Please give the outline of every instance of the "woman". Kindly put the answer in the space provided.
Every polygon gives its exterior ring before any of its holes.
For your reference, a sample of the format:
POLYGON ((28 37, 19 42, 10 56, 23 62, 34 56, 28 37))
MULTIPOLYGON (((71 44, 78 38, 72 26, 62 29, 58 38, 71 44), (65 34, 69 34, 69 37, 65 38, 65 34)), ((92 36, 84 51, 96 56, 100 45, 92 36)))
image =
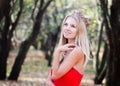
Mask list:
POLYGON ((71 14, 67 16, 66 16, 63 22, 61 30, 61 34, 59 42, 59 44, 53 55, 53 62, 50 74, 49 75, 49 80, 47 82, 47 86, 79 86, 83 77, 84 72, 84 68, 86 64, 89 59, 89 44, 87 36, 87 28, 88 22, 87 18, 85 18, 81 12, 75 12, 71 14))

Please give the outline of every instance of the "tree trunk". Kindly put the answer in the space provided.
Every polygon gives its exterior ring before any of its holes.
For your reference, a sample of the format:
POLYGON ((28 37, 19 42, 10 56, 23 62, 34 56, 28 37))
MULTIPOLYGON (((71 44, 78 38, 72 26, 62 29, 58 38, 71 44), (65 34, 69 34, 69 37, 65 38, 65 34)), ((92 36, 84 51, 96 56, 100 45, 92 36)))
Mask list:
MULTIPOLYGON (((57 10, 57 7, 55 6, 55 13, 53 13, 53 19, 55 24, 56 22, 57 28, 55 28, 55 30, 53 30, 54 32, 49 32, 47 36, 47 41, 44 43, 44 39, 41 40, 42 43, 41 43, 41 50, 43 50, 45 52, 45 58, 48 61, 48 66, 51 66, 52 58, 53 57, 53 52, 54 52, 55 47, 57 43, 58 36, 60 31, 60 25, 58 24, 57 17, 56 15, 58 14, 58 10, 57 10), (47 45, 47 46, 46 46, 47 45)), ((51 21, 49 19, 48 16, 50 14, 46 15, 46 21, 49 23, 51 21)), ((48 29, 50 29, 48 28, 48 29)), ((48 26, 49 27, 49 26, 48 26)))
POLYGON ((99 68, 100 63, 99 56, 100 50, 102 41, 103 29, 104 24, 103 20, 101 26, 100 30, 98 43, 98 48, 96 54, 96 66, 95 64, 96 68, 96 77, 99 76, 99 71, 100 73, 99 68))
POLYGON ((1 47, 0 52, 0 80, 5 80, 6 79, 6 75, 7 69, 6 71, 7 65, 7 58, 9 54, 10 48, 10 44, 11 42, 5 37, 0 40, 1 41, 0 44, 1 45, 0 49, 1 47))
POLYGON ((1 8, 0 13, 0 23, 2 19, 5 18, 5 21, 2 21, 2 23, 6 23, 1 27, 2 30, 1 31, 0 46, 1 44, 0 49, 0 57, 1 55, 0 60, 0 78, 1 80, 5 80, 6 78, 6 72, 7 64, 7 60, 11 47, 11 39, 13 36, 13 32, 15 29, 17 25, 22 11, 23 1, 24 0, 20 0, 20 10, 18 12, 17 16, 14 23, 13 21, 12 23, 11 17, 11 13, 10 13, 12 8, 11 4, 10 6, 11 0, 6 0, 8 1, 1 1, 3 2, 2 4, 0 3, 2 6, 0 6, 0 10, 1 8))
POLYGON ((120 39, 119 41, 120 37, 120 10, 119 8, 120 4, 120 0, 112 0, 112 4, 110 10, 110 12, 108 12, 108 0, 104 1, 106 0, 100 0, 101 4, 101 6, 103 13, 103 17, 105 22, 106 32, 108 39, 108 46, 110 51, 109 55, 107 59, 107 71, 106 76, 107 74, 106 81, 106 86, 120 86, 120 81, 119 83, 120 79, 119 77, 120 75, 120 71, 119 67, 120 63, 119 60, 120 62, 120 56, 119 52, 120 44, 120 39), (110 13, 112 14, 109 14, 110 13))
POLYGON ((106 64, 106 59, 108 55, 108 48, 106 47, 108 47, 106 43, 105 42, 105 47, 104 51, 101 62, 100 63, 98 66, 99 66, 98 72, 94 80, 94 83, 97 84, 102 84, 103 79, 105 78, 107 65, 106 64))
POLYGON ((107 77, 107 81, 106 85, 109 86, 120 86, 120 70, 119 65, 120 67, 120 61, 119 63, 120 59, 120 55, 119 51, 120 45, 120 39, 119 41, 120 37, 120 7, 119 9, 120 4, 120 0, 112 0, 111 13, 110 17, 111 31, 112 32, 111 35, 111 39, 109 39, 109 42, 111 42, 110 45, 110 55, 108 59, 108 64, 107 77))
POLYGON ((53 33, 55 34, 51 33, 49 33, 48 36, 46 43, 42 42, 41 51, 42 49, 45 53, 45 57, 47 61, 48 59, 48 66, 51 66, 52 59, 54 50, 57 42, 59 31, 60 33, 60 26, 58 26, 55 30, 57 31, 53 33), (46 47, 46 45, 47 45, 47 46, 46 47))
MULTIPOLYGON (((3 8, 1 9, 5 9, 5 12, 1 12, 4 14, 0 15, 0 18, 6 17, 5 18, 5 24, 3 28, 3 31, 1 32, 0 45, 0 80, 5 80, 6 78, 6 74, 7 62, 7 58, 9 54, 11 41, 9 39, 8 35, 10 23, 10 14, 9 16, 10 12, 10 0, 9 0, 5 2, 3 8)), ((1 18, 0 20, 1 23, 1 18)))
POLYGON ((21 66, 23 63, 26 56, 27 51, 29 50, 30 42, 26 40, 27 41, 24 41, 21 45, 18 55, 16 58, 15 62, 9 77, 8 79, 11 80, 17 80, 18 77, 21 70, 21 66))

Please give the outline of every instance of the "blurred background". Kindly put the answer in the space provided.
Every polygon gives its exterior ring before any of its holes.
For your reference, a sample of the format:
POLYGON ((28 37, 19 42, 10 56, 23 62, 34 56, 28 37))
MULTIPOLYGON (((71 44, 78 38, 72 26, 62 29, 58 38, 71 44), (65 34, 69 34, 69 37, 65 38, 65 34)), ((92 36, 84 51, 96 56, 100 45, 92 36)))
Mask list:
POLYGON ((0 0, 0 86, 46 86, 45 84, 51 65, 53 52, 58 42, 60 30, 61 25, 62 21, 66 15, 74 11, 82 11, 85 16, 89 19, 88 36, 90 41, 91 55, 90 60, 87 65, 85 69, 85 74, 81 84, 81 86, 120 86, 120 71, 119 67, 120 63, 120 56, 119 52, 120 46, 120 7, 119 9, 120 4, 120 0, 0 0))

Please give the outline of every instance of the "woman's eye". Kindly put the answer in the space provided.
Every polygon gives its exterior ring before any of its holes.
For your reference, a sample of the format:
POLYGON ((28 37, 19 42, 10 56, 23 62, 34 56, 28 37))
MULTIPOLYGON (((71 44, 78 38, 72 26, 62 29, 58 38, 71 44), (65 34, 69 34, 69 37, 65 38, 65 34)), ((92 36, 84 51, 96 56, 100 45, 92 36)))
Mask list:
POLYGON ((66 23, 63 25, 67 26, 69 24, 66 23))
POLYGON ((75 28, 75 25, 71 25, 71 27, 75 28))

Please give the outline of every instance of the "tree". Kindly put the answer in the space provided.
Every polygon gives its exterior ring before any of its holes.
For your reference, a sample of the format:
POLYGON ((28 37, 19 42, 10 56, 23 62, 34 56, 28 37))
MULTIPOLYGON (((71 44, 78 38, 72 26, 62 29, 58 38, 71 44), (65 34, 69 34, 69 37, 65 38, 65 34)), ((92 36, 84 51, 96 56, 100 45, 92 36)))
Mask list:
POLYGON ((95 84, 102 84, 103 79, 105 78, 106 72, 106 66, 107 68, 106 61, 107 63, 106 59, 108 55, 108 49, 107 44, 104 38, 104 41, 102 35, 103 37, 103 33, 104 23, 102 20, 101 29, 99 33, 100 33, 100 34, 98 42, 98 49, 96 55, 96 66, 95 64, 96 68, 96 73, 94 81, 95 84), (101 55, 99 55, 102 42, 104 45, 104 49, 102 57, 99 56, 101 55), (100 59, 101 57, 101 61, 100 59))
MULTIPOLYGON (((44 4, 44 0, 40 0, 40 4, 38 12, 34 20, 34 24, 33 27, 32 32, 28 38, 24 41, 22 42, 19 52, 17 56, 14 64, 12 70, 8 79, 13 80, 17 80, 20 72, 21 70, 22 64, 23 64, 26 57, 27 51, 28 51, 30 46, 36 39, 40 31, 41 24, 43 16, 46 10, 49 5, 53 0, 49 0, 45 3, 44 4)), ((38 1, 39 0, 37 0, 35 2, 35 6, 38 1)), ((31 12, 34 13, 34 12, 35 11, 31 12)), ((33 13, 32 15, 34 15, 33 13)))
MULTIPOLYGON (((57 22, 62 22, 58 20, 62 20, 58 18, 59 15, 57 6, 56 5, 54 1, 54 4, 53 4, 55 8, 54 7, 54 12, 49 11, 51 12, 50 13, 48 13, 50 12, 46 13, 45 18, 46 22, 48 25, 43 27, 47 28, 46 29, 45 28, 46 32, 46 38, 45 38, 42 36, 40 40, 41 42, 41 48, 40 48, 43 52, 44 50, 46 60, 48 61, 48 66, 51 66, 52 59, 54 50, 57 43, 60 30, 60 24, 57 22), (54 25, 54 26, 51 25, 55 24, 54 25), (50 29, 54 28, 53 29, 53 30, 50 29), (51 16, 50 14, 51 13, 51 16), (50 20, 51 19, 53 20, 50 20)), ((40 33, 45 32, 45 31, 44 31, 43 31, 40 33)))
POLYGON ((112 3, 109 10, 108 6, 109 8, 108 4, 109 6, 108 2, 110 1, 106 0, 100 0, 100 4, 102 11, 102 15, 104 19, 105 25, 106 33, 108 40, 108 49, 109 55, 107 59, 107 67, 106 80, 107 78, 106 82, 107 80, 106 85, 109 86, 120 86, 120 81, 119 83, 120 79, 119 77, 120 75, 120 68, 119 70, 120 61, 119 63, 120 59, 119 49, 120 47, 120 39, 119 41, 120 37, 120 16, 119 18, 120 14, 120 10, 119 8, 120 4, 120 0, 112 0, 112 3))
POLYGON ((14 1, 10 0, 0 0, 1 4, 0 2, 0 26, 1 24, 0 31, 0 80, 5 80, 6 78, 6 74, 7 62, 7 58, 9 54, 11 46, 11 38, 13 37, 13 33, 16 28, 17 25, 21 15, 23 7, 23 0, 19 0, 19 9, 16 15, 17 16, 14 21, 11 19, 11 17, 14 13, 14 5, 15 5, 14 1))

